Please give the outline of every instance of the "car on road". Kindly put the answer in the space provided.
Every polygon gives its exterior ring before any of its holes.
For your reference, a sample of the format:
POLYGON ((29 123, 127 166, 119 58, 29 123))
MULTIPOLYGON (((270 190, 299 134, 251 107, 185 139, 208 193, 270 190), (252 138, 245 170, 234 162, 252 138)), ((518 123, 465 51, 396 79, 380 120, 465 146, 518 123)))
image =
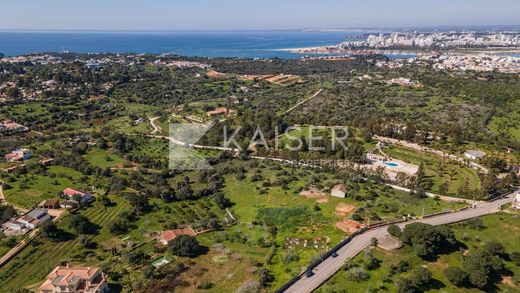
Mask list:
POLYGON ((310 270, 307 270, 306 274, 305 274, 307 278, 309 278, 313 276, 314 274, 314 272, 313 271, 309 269, 310 270))

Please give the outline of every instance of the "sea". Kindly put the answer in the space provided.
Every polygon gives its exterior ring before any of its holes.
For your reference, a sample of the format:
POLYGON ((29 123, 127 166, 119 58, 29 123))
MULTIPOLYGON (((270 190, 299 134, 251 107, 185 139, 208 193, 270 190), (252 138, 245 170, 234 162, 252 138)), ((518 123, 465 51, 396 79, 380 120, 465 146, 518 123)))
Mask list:
MULTIPOLYGON (((81 53, 144 53, 161 54, 166 53, 185 56, 193 56, 213 58, 224 57, 263 58, 274 58, 293 59, 300 58, 305 55, 290 52, 284 49, 335 45, 343 41, 359 39, 368 32, 362 31, 302 31, 133 31, 4 31, 0 31, 0 52, 7 56, 18 56, 32 53, 59 52, 67 51, 81 53)), ((414 56, 397 54, 388 56, 394 58, 408 58, 414 56)))

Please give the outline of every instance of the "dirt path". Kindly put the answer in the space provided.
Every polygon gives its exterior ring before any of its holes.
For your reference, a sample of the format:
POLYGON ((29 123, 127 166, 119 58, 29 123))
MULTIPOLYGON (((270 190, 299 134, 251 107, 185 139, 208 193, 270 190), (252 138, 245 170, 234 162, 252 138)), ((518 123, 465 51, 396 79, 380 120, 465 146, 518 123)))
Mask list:
POLYGON ((161 131, 162 129, 162 128, 156 125, 155 122, 156 120, 160 118, 161 117, 152 117, 154 118, 149 118, 150 123, 153 129, 154 130, 150 133, 153 134, 154 134, 161 131))
POLYGON ((0 204, 5 205, 7 205, 8 204, 4 194, 3 191, 3 182, 0 182, 0 204))
POLYGON ((297 103, 297 104, 286 111, 285 110, 284 114, 287 114, 291 112, 295 109, 311 100, 318 96, 323 90, 324 89, 319 89, 315 94, 308 98, 302 101, 297 103))

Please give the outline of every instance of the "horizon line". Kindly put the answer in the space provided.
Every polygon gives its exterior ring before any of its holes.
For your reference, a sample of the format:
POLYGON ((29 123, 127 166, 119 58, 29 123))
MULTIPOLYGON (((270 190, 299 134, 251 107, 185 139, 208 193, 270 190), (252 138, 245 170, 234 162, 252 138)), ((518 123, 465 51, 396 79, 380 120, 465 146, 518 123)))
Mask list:
POLYGON ((311 28, 253 28, 239 29, 235 28, 223 29, 70 29, 48 28, 41 29, 27 28, 0 28, 0 32, 108 32, 189 32, 255 32, 253 31, 262 32, 291 31, 308 31, 339 32, 374 30, 395 30, 428 29, 459 29, 478 28, 482 29, 505 28, 520 29, 520 24, 513 25, 507 24, 479 25, 430 25, 408 26, 377 26, 369 27, 355 26, 351 27, 311 28))

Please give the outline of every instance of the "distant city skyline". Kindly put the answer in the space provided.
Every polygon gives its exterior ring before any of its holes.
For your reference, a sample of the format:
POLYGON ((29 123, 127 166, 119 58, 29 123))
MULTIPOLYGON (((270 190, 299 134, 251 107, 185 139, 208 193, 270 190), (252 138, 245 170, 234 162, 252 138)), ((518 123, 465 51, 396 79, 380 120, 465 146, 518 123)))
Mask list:
POLYGON ((5 0, 0 7, 0 29, 45 30, 217 30, 262 29, 341 28, 378 28, 456 26, 465 26, 520 25, 518 14, 520 10, 520 1, 508 0, 487 1, 483 0, 421 0, 364 1, 346 0, 330 0, 321 2, 306 0, 269 0, 259 1, 217 0, 194 0, 190 1, 168 0, 145 1, 139 0, 114 0, 110 1, 96 0, 52 0, 27 0, 23 1, 5 0))

